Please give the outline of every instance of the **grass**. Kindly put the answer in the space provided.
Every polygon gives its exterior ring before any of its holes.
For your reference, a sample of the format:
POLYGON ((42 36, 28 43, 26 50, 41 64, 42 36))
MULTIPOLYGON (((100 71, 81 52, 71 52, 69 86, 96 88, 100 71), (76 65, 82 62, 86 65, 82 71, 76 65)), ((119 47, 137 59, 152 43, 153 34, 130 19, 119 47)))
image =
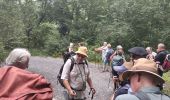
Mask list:
POLYGON ((166 72, 168 73, 164 73, 163 78, 165 81, 165 86, 163 92, 166 94, 170 95, 170 72, 166 72))

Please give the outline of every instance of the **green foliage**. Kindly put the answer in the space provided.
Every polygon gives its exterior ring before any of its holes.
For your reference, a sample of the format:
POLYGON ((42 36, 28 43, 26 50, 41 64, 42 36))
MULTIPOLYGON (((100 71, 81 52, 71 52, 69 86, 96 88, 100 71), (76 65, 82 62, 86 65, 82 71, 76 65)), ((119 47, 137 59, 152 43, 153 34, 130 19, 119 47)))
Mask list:
POLYGON ((1 0, 0 3, 0 36, 0 42, 2 42, 2 46, 5 50, 7 49, 11 50, 12 48, 19 47, 27 47, 31 49, 41 50, 42 48, 48 55, 58 55, 66 49, 70 42, 78 43, 82 41, 87 43, 90 49, 90 55, 94 55, 91 49, 95 46, 99 46, 104 41, 111 43, 113 48, 120 44, 124 47, 125 51, 130 48, 136 46, 144 46, 142 47, 151 46, 155 48, 159 42, 164 42, 167 46, 169 50, 170 48, 169 40, 170 38, 169 32, 170 34, 170 0, 142 0, 144 1, 136 0, 1 0))
POLYGON ((16 5, 12 3, 14 2, 1 2, 0 5, 1 9, 0 10, 0 29, 1 27, 0 34, 1 35, 0 39, 5 50, 6 49, 11 49, 17 47, 24 46, 24 42, 23 42, 25 38, 25 35, 23 33, 23 24, 21 20, 20 21, 21 17, 21 13, 19 13, 19 7, 16 5))
POLYGON ((0 63, 3 62, 7 54, 7 53, 4 49, 3 44, 4 43, 0 42, 0 53, 1 51, 0 56, 0 63))
POLYGON ((164 73, 163 78, 166 82, 165 85, 163 92, 169 95, 170 95, 170 78, 169 80, 170 74, 169 76, 170 72, 166 72, 168 73, 164 73))

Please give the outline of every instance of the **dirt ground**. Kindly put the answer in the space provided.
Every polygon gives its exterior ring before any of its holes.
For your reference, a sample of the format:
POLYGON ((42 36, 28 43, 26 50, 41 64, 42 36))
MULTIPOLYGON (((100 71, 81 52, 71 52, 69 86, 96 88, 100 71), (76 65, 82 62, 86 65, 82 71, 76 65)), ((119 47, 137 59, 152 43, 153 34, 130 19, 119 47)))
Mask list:
MULTIPOLYGON (((62 64, 63 64, 63 60, 59 58, 43 57, 31 57, 29 65, 29 70, 34 72, 39 73, 45 76, 49 81, 52 85, 54 92, 54 96, 55 100, 64 100, 63 94, 63 90, 64 90, 57 82, 57 75, 62 64)), ((97 92, 96 93, 93 99, 94 100, 109 100, 113 92, 113 88, 112 83, 111 81, 109 85, 110 73, 108 72, 101 73, 101 65, 93 63, 89 63, 89 67, 91 72, 91 77, 93 81, 94 86, 97 92)), ((91 96, 88 95, 89 89, 88 87, 86 90, 87 100, 91 100, 91 96)))

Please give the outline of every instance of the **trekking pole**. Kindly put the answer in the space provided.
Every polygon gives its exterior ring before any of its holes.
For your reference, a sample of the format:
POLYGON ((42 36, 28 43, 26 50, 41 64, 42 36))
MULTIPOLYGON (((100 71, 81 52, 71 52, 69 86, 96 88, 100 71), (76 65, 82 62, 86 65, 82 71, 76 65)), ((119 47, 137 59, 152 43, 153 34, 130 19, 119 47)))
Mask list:
POLYGON ((95 56, 95 68, 96 66, 96 54, 95 56))
POLYGON ((93 100, 94 95, 92 89, 94 88, 91 88, 89 94, 89 96, 92 92, 91 100, 93 100))
POLYGON ((111 73, 109 78, 108 89, 110 84, 111 78, 111 73))

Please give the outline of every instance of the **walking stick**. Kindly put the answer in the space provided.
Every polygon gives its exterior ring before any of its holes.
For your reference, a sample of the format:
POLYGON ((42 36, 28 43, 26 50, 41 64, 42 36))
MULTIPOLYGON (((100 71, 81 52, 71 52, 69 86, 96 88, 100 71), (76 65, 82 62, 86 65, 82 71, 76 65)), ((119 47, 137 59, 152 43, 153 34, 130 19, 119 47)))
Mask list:
POLYGON ((89 96, 92 92, 91 100, 93 100, 94 94, 93 93, 93 89, 95 88, 91 88, 89 94, 89 96))

